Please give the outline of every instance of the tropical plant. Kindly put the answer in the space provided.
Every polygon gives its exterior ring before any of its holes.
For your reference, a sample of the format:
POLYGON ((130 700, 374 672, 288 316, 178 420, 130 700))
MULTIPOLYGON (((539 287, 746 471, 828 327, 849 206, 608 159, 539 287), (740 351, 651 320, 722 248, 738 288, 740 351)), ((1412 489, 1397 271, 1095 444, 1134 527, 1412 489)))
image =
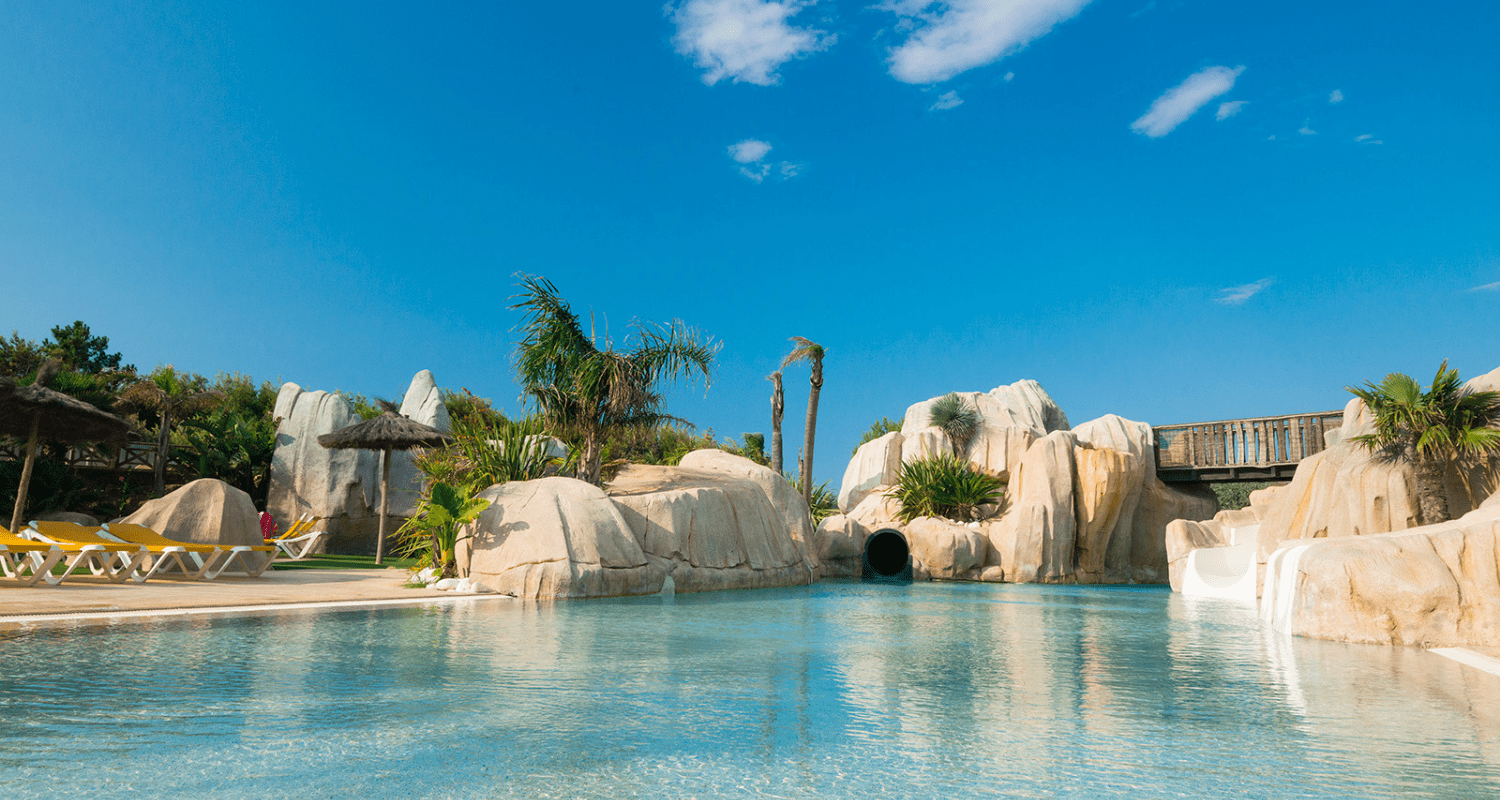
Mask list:
POLYGON ((954 455, 936 455, 903 463, 899 468, 890 494, 900 502, 899 519, 905 524, 920 516, 939 517, 966 523, 976 518, 978 508, 983 505, 1001 503, 1005 484, 998 478, 974 467, 964 459, 954 455))
POLYGON ((859 447, 892 432, 899 432, 903 425, 902 421, 884 417, 874 423, 862 436, 859 443, 854 449, 851 455, 857 454, 859 447))
POLYGON ((782 371, 778 370, 766 377, 773 383, 772 406, 772 430, 770 467, 778 473, 783 473, 783 446, 782 425, 785 403, 782 371))
POLYGON ((496 423, 506 421, 507 417, 494 408, 490 399, 476 396, 465 387, 458 392, 443 390, 441 395, 450 419, 456 422, 462 420, 484 419, 496 423))
POLYGON ((513 307, 525 313, 515 361, 523 393, 537 404, 549 428, 579 449, 578 478, 599 485, 605 444, 611 431, 632 427, 653 427, 679 420, 662 411, 664 400, 657 388, 664 380, 701 378, 708 384, 718 345, 678 320, 666 325, 633 324, 624 349, 616 350, 608 338, 583 333, 579 320, 549 280, 532 276, 520 276, 522 291, 513 307))
MULTIPOLYGON (((810 493, 809 511, 815 527, 825 519, 839 513, 837 492, 830 488, 830 482, 826 481, 813 487, 810 493)), ((801 485, 798 477, 789 473, 782 473, 797 491, 801 492, 801 485)))
POLYGON ((948 435, 956 453, 966 453, 969 442, 980 426, 980 419, 976 410, 970 406, 956 393, 948 393, 934 402, 929 411, 929 425, 940 428, 948 435))
POLYGON ((270 382, 256 383, 246 375, 219 374, 210 390, 220 397, 220 401, 198 417, 183 421, 172 433, 174 444, 194 454, 198 477, 219 479, 248 493, 257 506, 264 506, 268 493, 271 462, 275 446, 276 423, 273 414, 277 390, 270 382))
POLYGON ((1500 451, 1500 392, 1465 390, 1457 371, 1449 368, 1446 359, 1440 366, 1429 388, 1425 390, 1413 378, 1401 373, 1390 373, 1378 384, 1367 381, 1363 388, 1345 387, 1364 402, 1374 417, 1376 432, 1351 439, 1389 459, 1412 464, 1416 481, 1419 523, 1425 525, 1447 521, 1451 517, 1443 478, 1450 466, 1472 464, 1500 451))
POLYGON ((154 470, 154 490, 159 493, 165 492, 165 470, 171 449, 171 435, 174 424, 187 420, 219 403, 223 397, 218 393, 206 390, 206 381, 200 376, 187 372, 179 372, 171 365, 159 367, 144 379, 126 388, 120 395, 119 403, 153 414, 157 416, 157 455, 154 470))
POLYGON ((52 356, 60 359, 66 368, 87 373, 97 373, 109 371, 135 372, 134 365, 121 366, 122 356, 118 353, 109 353, 109 337, 91 335, 90 327, 80 320, 66 326, 56 326, 51 329, 52 338, 43 342, 42 349, 52 356))
POLYGON ((456 547, 458 542, 471 537, 460 534, 460 529, 475 520, 491 504, 487 500, 474 498, 475 491, 469 488, 457 488, 441 482, 434 482, 419 502, 416 511, 397 532, 403 556, 419 556, 439 570, 442 578, 456 577, 456 547))
POLYGON ((823 382, 823 361, 825 354, 824 347, 803 337, 794 337, 790 339, 796 346, 783 360, 780 367, 784 370, 789 365, 806 360, 810 366, 810 390, 802 456, 800 463, 800 484, 805 500, 811 505, 814 446, 819 398, 823 382))
POLYGON ((453 442, 445 447, 428 449, 418 454, 414 463, 435 483, 444 483, 474 493, 496 484, 537 479, 572 467, 572 458, 555 453, 553 440, 544 434, 541 420, 531 417, 511 421, 497 414, 462 416, 453 419, 452 430, 453 442))
POLYGON ((1209 485, 1217 499, 1218 505, 1221 510, 1237 510, 1250 506, 1249 495, 1255 491, 1266 488, 1273 485, 1267 482, 1247 482, 1245 483, 1216 483, 1209 485))

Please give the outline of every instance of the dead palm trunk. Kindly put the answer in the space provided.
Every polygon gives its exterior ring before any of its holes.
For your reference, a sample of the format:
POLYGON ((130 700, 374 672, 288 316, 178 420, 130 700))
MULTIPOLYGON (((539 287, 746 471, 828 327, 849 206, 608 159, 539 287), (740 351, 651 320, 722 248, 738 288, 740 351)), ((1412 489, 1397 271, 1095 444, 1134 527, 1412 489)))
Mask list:
POLYGON ((388 512, 388 490, 391 461, 392 447, 385 447, 382 452, 380 517, 378 524, 377 545, 375 557, 375 563, 380 566, 383 562, 383 554, 388 512))
POLYGON ((785 404, 784 391, 781 371, 776 371, 767 378, 773 382, 772 410, 771 468, 779 475, 783 473, 783 449, 782 422, 785 404))
POLYGON ((811 365, 810 390, 803 451, 801 462, 801 480, 803 497, 810 507, 813 484, 813 458, 818 406, 821 388, 823 384, 822 367, 822 355, 821 350, 813 356, 811 365))
POLYGON ((153 468, 154 484, 154 491, 157 496, 165 494, 165 471, 170 452, 171 410, 163 410, 160 425, 157 446, 156 460, 153 468))

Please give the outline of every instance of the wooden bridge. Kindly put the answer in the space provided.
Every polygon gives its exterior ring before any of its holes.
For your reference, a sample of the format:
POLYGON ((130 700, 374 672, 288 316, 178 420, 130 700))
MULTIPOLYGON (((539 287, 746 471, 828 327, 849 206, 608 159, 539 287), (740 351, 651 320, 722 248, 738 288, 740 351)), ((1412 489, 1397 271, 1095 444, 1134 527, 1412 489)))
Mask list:
POLYGON ((1155 427, 1154 432, 1158 476, 1165 481, 1241 482, 1291 480, 1299 461, 1325 449, 1325 432, 1339 428, 1342 422, 1343 411, 1323 412, 1155 427))

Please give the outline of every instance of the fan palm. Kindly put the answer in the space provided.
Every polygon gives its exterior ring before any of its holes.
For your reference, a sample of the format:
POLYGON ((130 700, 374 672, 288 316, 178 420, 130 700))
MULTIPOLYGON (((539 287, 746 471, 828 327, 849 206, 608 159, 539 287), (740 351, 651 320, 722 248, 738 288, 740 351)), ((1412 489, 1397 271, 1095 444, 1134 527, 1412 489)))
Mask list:
POLYGON ((536 402, 550 428, 577 443, 581 451, 578 464, 579 478, 599 485, 604 445, 610 431, 639 426, 651 427, 680 421, 662 411, 664 400, 657 388, 664 380, 702 377, 707 385, 718 345, 678 320, 666 325, 634 324, 631 328, 632 347, 617 351, 610 340, 584 333, 577 317, 549 280, 532 276, 521 276, 522 291, 512 308, 524 311, 523 336, 517 347, 516 365, 523 392, 536 402))
POLYGON ((187 373, 178 373, 172 365, 155 369, 147 378, 128 387, 120 394, 119 402, 124 405, 156 413, 159 419, 157 454, 154 470, 154 491, 159 495, 165 491, 165 471, 171 448, 171 433, 174 424, 190 418, 218 403, 221 399, 220 393, 202 390, 202 379, 187 373))
POLYGON ((802 337, 791 337, 791 341, 797 346, 782 360, 781 369, 804 360, 809 362, 811 370, 807 417, 804 436, 803 456, 800 467, 800 483, 805 501, 811 506, 814 445, 819 397, 823 383, 823 370, 822 365, 825 352, 822 346, 802 337))
POLYGON ((1500 451, 1500 392, 1465 390, 1456 371, 1449 368, 1446 359, 1439 367, 1431 385, 1425 391, 1413 378, 1401 373, 1390 373, 1378 384, 1367 382, 1363 388, 1345 387, 1366 403, 1374 417, 1376 432, 1354 437, 1353 441, 1385 454, 1388 458, 1412 463, 1417 485, 1419 523, 1424 525, 1442 522, 1451 518, 1443 479, 1450 466, 1474 461, 1500 451))

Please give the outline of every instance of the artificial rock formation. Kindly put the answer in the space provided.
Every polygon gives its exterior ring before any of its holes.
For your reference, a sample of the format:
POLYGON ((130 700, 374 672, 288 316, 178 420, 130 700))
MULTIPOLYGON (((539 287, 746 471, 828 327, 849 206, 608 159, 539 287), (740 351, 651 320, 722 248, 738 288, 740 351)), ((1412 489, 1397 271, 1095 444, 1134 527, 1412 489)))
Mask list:
MULTIPOLYGON (((445 432, 452 431, 451 420, 434 376, 430 370, 422 370, 414 376, 399 408, 400 415, 445 432)), ((390 511, 393 516, 407 517, 414 514, 426 481, 425 477, 415 465, 416 454, 411 451, 393 451, 390 481, 390 511)))
POLYGON ((140 509, 119 521, 145 526, 168 538, 184 542, 238 546, 264 544, 257 511, 248 493, 215 479, 200 479, 191 482, 164 496, 147 502, 140 509))
POLYGON ((679 463, 679 467, 720 472, 749 479, 759 487, 781 519, 781 523, 786 533, 792 537, 804 559, 815 569, 819 565, 813 542, 814 524, 807 504, 793 484, 775 471, 746 458, 715 449, 703 449, 687 453, 679 463))
MULTIPOLYGON (((326 549, 336 552, 373 552, 378 528, 380 454, 374 451, 331 449, 320 446, 316 438, 360 421, 350 404, 342 395, 321 391, 306 391, 290 381, 280 387, 274 412, 278 422, 268 495, 268 510, 283 527, 306 513, 321 518, 316 528, 330 532, 326 549)), ((391 519, 386 529, 395 530, 401 520, 391 519)))
MULTIPOLYGON (((943 543, 953 551, 939 555, 937 545, 912 543, 915 572, 941 578, 1067 583, 1160 582, 1168 578, 1165 526, 1175 518, 1209 518, 1217 509, 1217 502, 1207 490, 1170 488, 1156 476, 1151 426, 1109 414, 1070 430, 1066 416, 1036 381, 1022 381, 984 393, 958 393, 980 416, 980 427, 960 453, 970 464, 1000 478, 1007 485, 1005 505, 985 510, 977 524, 954 527, 975 532, 983 546, 976 564, 969 561, 967 537, 949 536, 943 543)), ((947 434, 928 425, 935 398, 912 405, 906 412, 902 431, 862 445, 849 465, 840 494, 841 515, 828 519, 817 529, 827 574, 848 574, 860 564, 855 543, 881 527, 901 529, 896 502, 885 495, 894 479, 894 464, 955 450, 947 434)), ((926 537, 928 524, 917 527, 926 537)))

